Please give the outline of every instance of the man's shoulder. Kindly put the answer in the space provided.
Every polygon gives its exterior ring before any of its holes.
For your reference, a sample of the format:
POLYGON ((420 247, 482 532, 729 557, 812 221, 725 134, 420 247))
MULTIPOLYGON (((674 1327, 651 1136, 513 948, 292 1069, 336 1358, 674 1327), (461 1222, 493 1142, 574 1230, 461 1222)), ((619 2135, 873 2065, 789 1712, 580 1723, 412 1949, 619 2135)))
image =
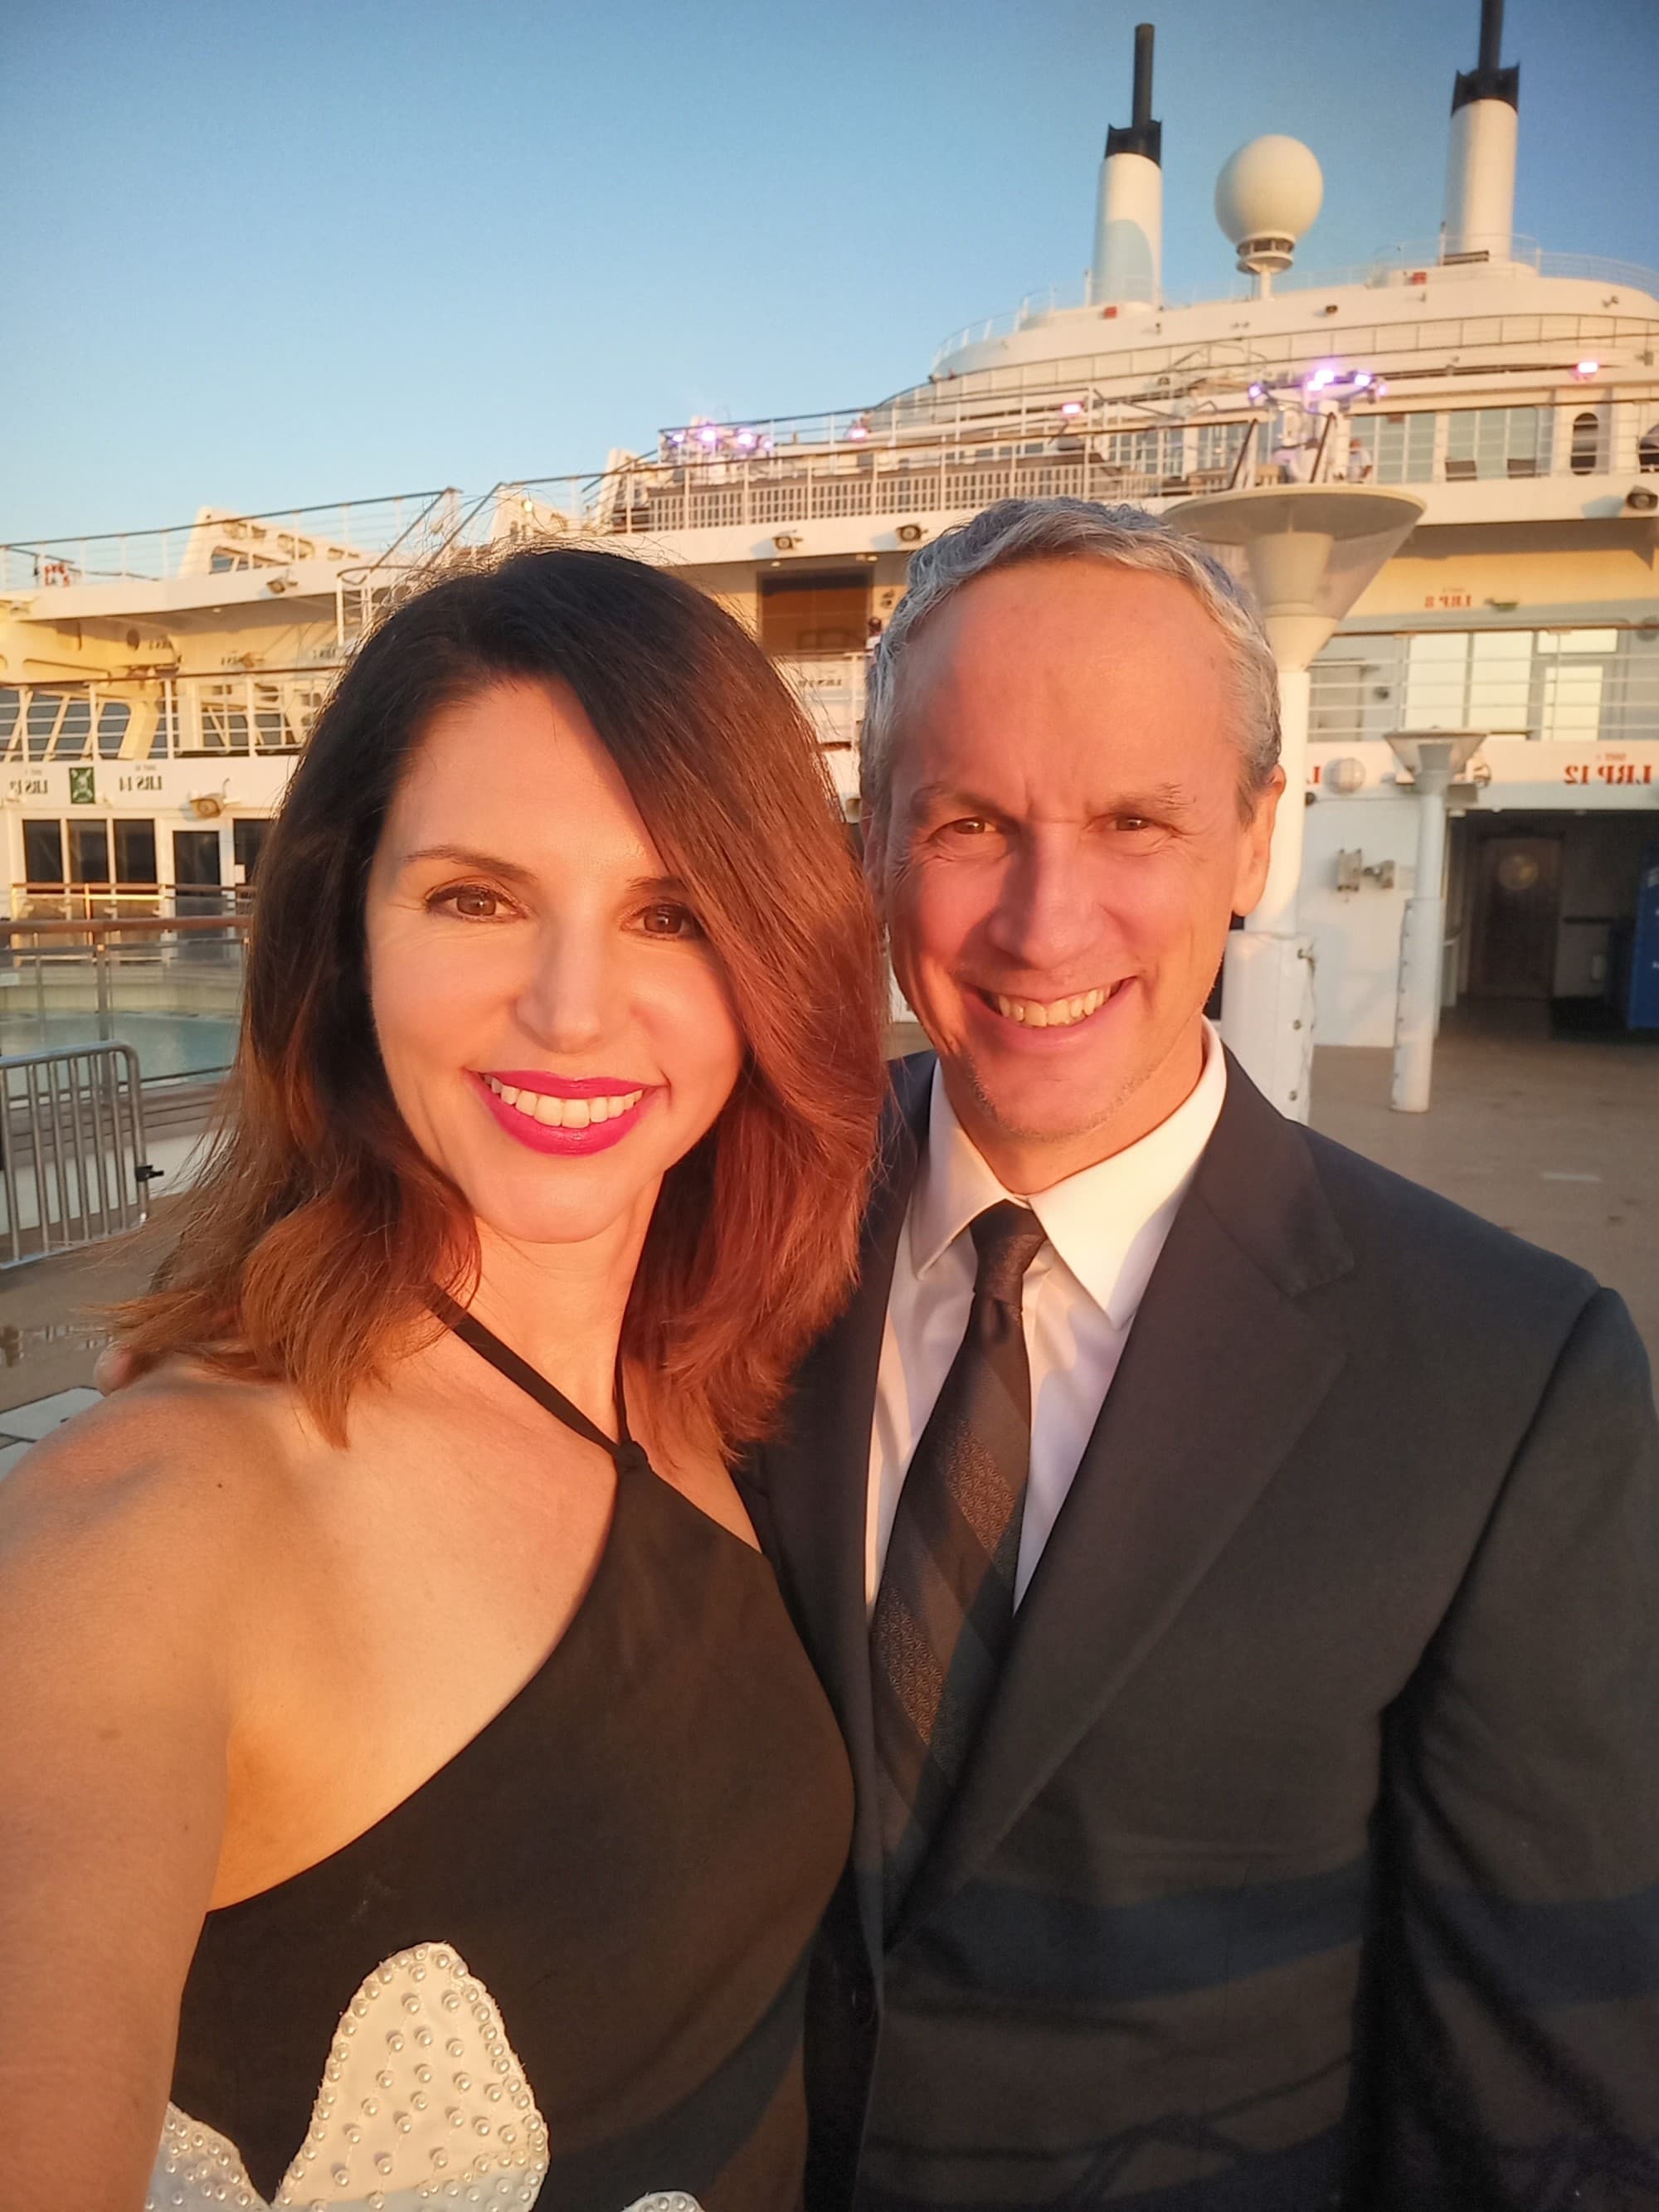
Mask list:
POLYGON ((1317 1178, 1340 1220, 1369 1261, 1388 1260, 1414 1269, 1437 1255, 1449 1267, 1464 1274, 1535 1283, 1583 1301, 1599 1287, 1594 1277, 1576 1263, 1535 1243, 1409 1177, 1310 1128, 1300 1131, 1317 1178))
POLYGON ((1442 1350, 1454 1344, 1465 1361, 1488 1362, 1508 1370, 1551 1363, 1600 1286, 1585 1270, 1395 1170, 1276 1112, 1235 1066, 1230 1068, 1227 1103, 1200 1174, 1212 1210, 1293 1297, 1310 1292, 1351 1341, 1392 1345, 1395 1367, 1420 1359, 1425 1372, 1437 1369, 1442 1350))

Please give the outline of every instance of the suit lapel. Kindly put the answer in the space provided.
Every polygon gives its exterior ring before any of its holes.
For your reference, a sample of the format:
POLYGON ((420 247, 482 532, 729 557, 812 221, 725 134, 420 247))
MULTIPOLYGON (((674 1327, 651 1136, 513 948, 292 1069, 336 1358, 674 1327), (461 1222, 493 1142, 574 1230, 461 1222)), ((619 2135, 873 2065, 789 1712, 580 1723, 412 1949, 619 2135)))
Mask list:
POLYGON ((1340 1346, 1296 1301, 1352 1264, 1298 1133, 1270 1109, 1233 1063, 1223 1114, 1147 1289, 1095 1430, 1019 1612, 1002 1678, 957 1798, 903 1908, 899 1938, 981 1863, 1161 1637, 1301 1435, 1344 1361, 1340 1346))
MULTIPOLYGON (((879 1844, 874 1831, 874 1753, 866 1583, 869 1462, 875 1398, 890 1286, 927 1119, 933 1060, 930 1054, 901 1063, 894 1070, 895 1100, 884 1128, 881 1156, 861 1237, 859 1285, 848 1311, 817 1342, 796 1375, 781 1431, 762 1454, 763 1514, 777 1570, 800 1633, 836 1714, 854 1767, 859 1808, 854 1866, 879 1867, 879 1844)), ((880 1950, 878 1894, 860 1900, 872 1955, 880 1950)))

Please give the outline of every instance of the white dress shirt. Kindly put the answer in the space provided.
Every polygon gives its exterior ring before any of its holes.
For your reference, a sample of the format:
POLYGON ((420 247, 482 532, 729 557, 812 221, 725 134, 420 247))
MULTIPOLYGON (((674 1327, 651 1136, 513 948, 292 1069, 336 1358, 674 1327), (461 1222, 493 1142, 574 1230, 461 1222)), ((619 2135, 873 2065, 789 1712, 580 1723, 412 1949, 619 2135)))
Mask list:
POLYGON ((926 1151, 899 1239, 878 1370, 868 1489, 866 1595, 872 1609, 904 1474, 966 1330, 976 1267, 969 1224, 986 1206, 1011 1200, 1034 1211, 1047 1236, 1025 1278, 1022 1314, 1031 1377, 1032 1439, 1014 1601, 1023 1598, 1094 1427, 1142 1297, 1224 1103, 1226 1065, 1217 1033, 1206 1023, 1203 1070, 1194 1091, 1171 1116, 1133 1146, 1026 1200, 1007 1193, 960 1126, 934 1068, 926 1151))

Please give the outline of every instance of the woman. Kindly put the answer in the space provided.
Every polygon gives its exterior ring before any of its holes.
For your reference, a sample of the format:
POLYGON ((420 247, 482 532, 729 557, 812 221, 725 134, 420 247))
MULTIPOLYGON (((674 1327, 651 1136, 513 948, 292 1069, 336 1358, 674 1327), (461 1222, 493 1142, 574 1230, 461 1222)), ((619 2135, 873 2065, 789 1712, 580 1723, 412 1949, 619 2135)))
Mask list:
POLYGON ((773 670, 735 623, 689 586, 629 559, 558 550, 440 582, 392 617, 346 672, 301 764, 263 862, 234 1116, 156 1289, 125 1317, 143 1381, 60 1431, 0 1486, 0 2208, 137 2212, 220 2202, 401 2208, 428 2201, 617 2211, 656 2191, 744 2212, 794 2205, 805 2151, 799 2049, 804 1957, 847 1847, 851 1794, 837 1736, 726 1470, 737 1443, 763 1431, 792 1363, 848 1287, 882 1084, 874 935, 810 737, 773 670))

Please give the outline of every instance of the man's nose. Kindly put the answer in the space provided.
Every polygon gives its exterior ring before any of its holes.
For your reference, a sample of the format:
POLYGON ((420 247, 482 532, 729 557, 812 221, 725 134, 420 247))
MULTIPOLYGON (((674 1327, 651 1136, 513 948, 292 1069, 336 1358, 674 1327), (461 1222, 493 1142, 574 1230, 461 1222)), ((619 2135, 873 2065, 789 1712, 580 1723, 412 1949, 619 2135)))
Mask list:
POLYGON ((548 1051, 574 1054, 594 1044, 605 1033, 613 995, 614 980, 605 933, 576 918, 547 922, 538 933, 532 965, 524 978, 518 1001, 518 1013, 527 1031, 548 1051))
POLYGON ((1012 963, 1034 970, 1058 972, 1088 951, 1099 933, 1099 915, 1087 882, 1087 871, 1074 839, 1047 838, 1031 841, 1012 856, 988 927, 995 948, 1012 963))

